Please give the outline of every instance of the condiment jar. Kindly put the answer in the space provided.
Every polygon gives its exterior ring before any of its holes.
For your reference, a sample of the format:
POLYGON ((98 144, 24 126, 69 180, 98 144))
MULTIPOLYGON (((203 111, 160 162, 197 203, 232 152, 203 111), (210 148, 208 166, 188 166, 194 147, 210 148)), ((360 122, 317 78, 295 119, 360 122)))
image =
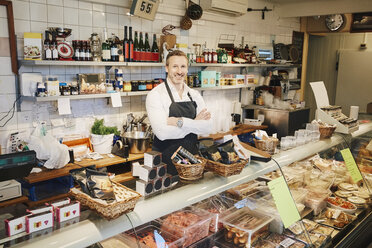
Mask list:
POLYGON ((138 90, 141 91, 146 91, 146 82, 144 80, 140 80, 142 81, 139 81, 138 90))
POLYGON ((151 80, 147 80, 146 83, 146 90, 152 90, 153 88, 153 82, 151 80))
POLYGON ((139 89, 139 82, 137 81, 131 81, 132 91, 138 91, 139 89))
POLYGON ((153 81, 153 88, 154 88, 159 85, 160 85, 160 80, 156 79, 154 80, 153 81))
POLYGON ((79 93, 79 89, 77 83, 78 82, 72 82, 72 83, 70 87, 71 95, 78 95, 79 93))
POLYGON ((124 89, 123 87, 124 91, 124 92, 128 92, 132 91, 132 86, 130 82, 131 81, 124 81, 124 89))

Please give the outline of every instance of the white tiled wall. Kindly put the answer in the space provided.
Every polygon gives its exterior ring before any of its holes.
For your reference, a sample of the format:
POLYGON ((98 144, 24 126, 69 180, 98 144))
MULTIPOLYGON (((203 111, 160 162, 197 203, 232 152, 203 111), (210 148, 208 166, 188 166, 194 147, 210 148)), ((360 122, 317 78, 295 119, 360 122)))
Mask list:
MULTIPOLYGON (((148 32, 151 40, 153 33, 160 35, 162 27, 168 24, 179 26, 181 16, 157 13, 155 21, 126 16, 128 9, 126 8, 74 0, 13 0, 18 55, 21 56, 23 52, 23 32, 37 32, 44 33, 45 28, 58 26, 72 28, 73 32, 70 39, 88 39, 93 31, 102 35, 103 27, 107 28, 109 34, 114 33, 123 38, 123 26, 132 26, 133 30, 148 32)), ((261 12, 250 12, 241 17, 233 17, 236 23, 235 25, 203 20, 194 21, 191 29, 187 31, 176 29, 171 32, 177 35, 178 42, 187 43, 190 47, 194 43, 206 43, 209 48, 216 48, 218 42, 227 42, 220 37, 227 34, 234 37, 233 41, 236 46, 240 44, 242 35, 249 46, 258 45, 269 45, 272 39, 277 43, 291 43, 293 30, 298 31, 300 27, 299 19, 295 18, 282 19, 278 17, 275 11, 265 13, 265 20, 261 20, 261 12)), ((67 128, 53 128, 50 123, 50 119, 60 118, 53 103, 36 103, 24 101, 21 105, 21 112, 15 112, 14 116, 5 127, 0 127, 0 143, 3 153, 9 133, 19 130, 32 131, 32 122, 46 120, 54 135, 78 132, 89 128, 95 117, 105 118, 110 124, 121 127, 126 117, 126 113, 133 112, 140 114, 145 111, 144 97, 123 98, 123 108, 111 108, 104 99, 72 101, 72 115, 66 118, 73 118, 75 126, 67 128)), ((11 72, 10 57, 0 57, 0 118, 1 120, 12 107, 16 95, 15 78, 11 72)), ((20 72, 40 72, 44 75, 57 75, 60 81, 72 81, 77 73, 104 72, 104 68, 96 67, 52 66, 38 66, 36 67, 21 67, 20 72)), ((216 116, 221 113, 226 113, 221 119, 230 119, 229 113, 232 106, 231 102, 239 99, 239 89, 217 92, 205 92, 204 98, 208 106, 216 116)), ((148 79, 165 76, 164 68, 152 67, 132 67, 130 68, 123 68, 125 80, 136 79, 148 79)), ((163 0, 162 4, 172 13, 172 8, 181 8, 185 5, 183 0, 163 0)), ((6 12, 4 6, 0 6, 0 34, 4 35, 2 27, 6 28, 6 12)), ((259 0, 250 0, 249 4, 255 8, 272 7, 272 3, 259 0)), ((224 72, 239 73, 238 69, 224 69, 224 72)), ((220 124, 215 124, 215 130, 224 129, 220 124)), ((190 72, 196 72, 199 68, 190 68, 190 72)), ((5 118, 0 121, 0 126, 4 125, 5 118)))

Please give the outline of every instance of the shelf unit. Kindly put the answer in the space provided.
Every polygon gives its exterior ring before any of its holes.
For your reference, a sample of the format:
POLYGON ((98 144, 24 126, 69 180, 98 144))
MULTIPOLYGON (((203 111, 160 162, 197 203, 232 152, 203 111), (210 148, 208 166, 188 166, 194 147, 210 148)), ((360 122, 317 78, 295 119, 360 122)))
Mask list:
MULTIPOLYGON (((227 178, 216 176, 210 173, 206 173, 203 179, 194 184, 189 184, 145 200, 139 201, 133 211, 114 220, 110 221, 100 218, 91 218, 43 236, 24 241, 14 247, 67 247, 85 247, 118 234, 123 232, 132 228, 131 221, 134 227, 135 227, 200 201, 243 183, 247 182, 267 173, 277 169, 277 165, 273 160, 267 163, 259 162, 253 162, 248 166, 244 168, 241 174, 233 176, 227 178), (131 222, 127 219, 130 218, 131 222)), ((303 159, 318 152, 328 149, 343 142, 344 140, 341 134, 335 134, 332 138, 311 143, 282 152, 273 156, 273 157, 282 167, 303 159)), ((360 125, 360 129, 351 135, 354 137, 361 135, 372 130, 372 123, 360 125)))
MULTIPOLYGON (((47 65, 54 66, 110 66, 121 66, 136 67, 134 66, 141 67, 160 67, 165 66, 165 63, 159 62, 160 63, 142 62, 106 62, 84 61, 62 61, 56 60, 58 61, 50 60, 19 60, 19 65, 24 66, 43 66, 47 65)), ((240 64, 234 63, 236 64, 220 63, 191 63, 190 66, 193 67, 236 67, 240 68, 249 67, 296 67, 301 66, 296 64, 240 64)))
MULTIPOLYGON (((24 96, 22 96, 22 99, 26 101, 45 102, 52 101, 56 101, 60 98, 68 98, 71 100, 93 99, 100 98, 109 98, 111 97, 111 93, 105 93, 101 94, 83 94, 79 95, 61 96, 38 97, 24 96)), ((233 86, 220 86, 205 88, 192 88, 199 91, 221 90, 240 89, 244 88, 248 88, 250 86, 242 85, 237 85, 233 86)), ((142 96, 147 95, 149 91, 138 91, 134 92, 120 92, 121 97, 134 96, 142 96)))

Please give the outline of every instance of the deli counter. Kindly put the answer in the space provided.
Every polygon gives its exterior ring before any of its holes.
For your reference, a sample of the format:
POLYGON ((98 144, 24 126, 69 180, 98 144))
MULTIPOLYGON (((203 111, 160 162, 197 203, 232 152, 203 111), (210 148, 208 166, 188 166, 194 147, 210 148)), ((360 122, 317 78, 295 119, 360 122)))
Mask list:
MULTIPOLYGON (((203 178, 195 183, 187 184, 153 197, 139 201, 133 211, 129 213, 111 221, 106 220, 94 214, 90 214, 86 219, 74 224, 54 231, 49 234, 27 240, 23 240, 18 244, 12 244, 12 247, 86 247, 142 225, 166 215, 227 191, 236 187, 242 184, 247 183, 260 177, 264 179, 269 175, 275 174, 278 169, 277 162, 286 172, 285 168, 293 165, 316 154, 322 159, 335 158, 339 155, 339 150, 345 148, 350 144, 358 163, 360 152, 367 140, 371 140, 372 136, 372 123, 360 125, 359 130, 349 135, 334 134, 331 138, 310 143, 288 150, 279 152, 273 156, 273 160, 266 163, 254 161, 247 165, 239 175, 227 177, 222 177, 216 176, 211 173, 205 173, 203 178)), ((350 225, 348 230, 338 236, 337 244, 328 241, 321 246, 328 247, 362 247, 370 241, 369 238, 372 233, 370 210, 368 206, 365 210, 361 211, 353 225, 350 225)), ((364 162, 369 158, 363 157, 364 162)), ((257 207, 258 212, 261 209, 257 207)))

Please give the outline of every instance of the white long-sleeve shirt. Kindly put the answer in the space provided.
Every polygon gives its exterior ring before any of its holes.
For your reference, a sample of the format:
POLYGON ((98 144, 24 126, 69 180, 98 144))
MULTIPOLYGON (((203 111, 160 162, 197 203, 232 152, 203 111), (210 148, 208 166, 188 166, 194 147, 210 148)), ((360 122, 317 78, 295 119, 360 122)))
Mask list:
MULTIPOLYGON (((196 120, 183 117, 183 124, 182 128, 174 126, 167 125, 167 119, 169 116, 169 108, 172 102, 166 88, 165 83, 162 83, 149 92, 146 99, 146 108, 149 120, 154 133, 160 140, 184 138, 187 134, 192 133, 199 135, 206 135, 212 133, 212 118, 208 120, 196 120)), ((175 102, 184 102, 191 101, 187 94, 189 91, 191 98, 197 103, 196 116, 202 109, 206 108, 204 100, 198 91, 190 88, 184 83, 184 90, 181 99, 172 83, 168 82, 171 91, 175 102)))

